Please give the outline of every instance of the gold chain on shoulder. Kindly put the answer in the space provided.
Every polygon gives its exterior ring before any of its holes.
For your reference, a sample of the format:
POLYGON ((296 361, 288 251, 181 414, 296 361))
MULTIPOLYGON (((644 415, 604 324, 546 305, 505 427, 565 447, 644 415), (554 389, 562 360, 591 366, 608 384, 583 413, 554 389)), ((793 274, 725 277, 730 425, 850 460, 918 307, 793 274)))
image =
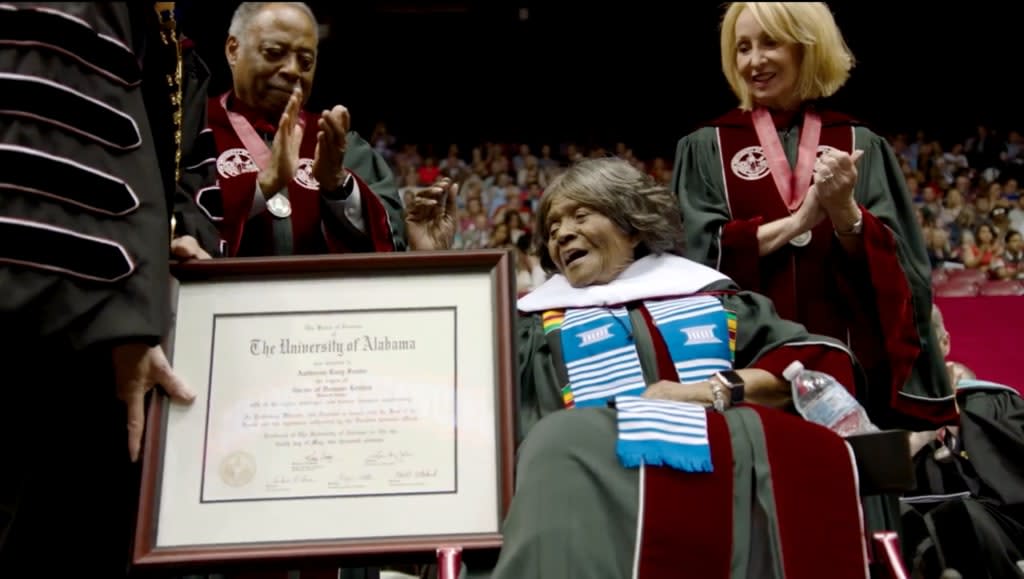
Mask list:
MULTIPOLYGON (((175 62, 173 74, 167 74, 166 79, 170 92, 171 109, 174 128, 175 156, 175 166, 174 177, 176 185, 180 178, 181 168, 183 129, 183 65, 180 35, 174 15, 173 2, 156 2, 155 8, 160 19, 160 31, 161 39, 165 45, 174 47, 175 62)), ((176 228, 175 218, 172 214, 170 226, 172 239, 176 228)))
POLYGON ((180 36, 177 29, 177 23, 172 9, 160 10, 158 6, 158 11, 161 21, 161 38, 165 44, 174 47, 175 55, 174 74, 166 74, 166 79, 171 92, 170 96, 175 133, 175 181, 180 177, 180 165, 182 152, 183 114, 182 106, 183 96, 183 68, 180 36))

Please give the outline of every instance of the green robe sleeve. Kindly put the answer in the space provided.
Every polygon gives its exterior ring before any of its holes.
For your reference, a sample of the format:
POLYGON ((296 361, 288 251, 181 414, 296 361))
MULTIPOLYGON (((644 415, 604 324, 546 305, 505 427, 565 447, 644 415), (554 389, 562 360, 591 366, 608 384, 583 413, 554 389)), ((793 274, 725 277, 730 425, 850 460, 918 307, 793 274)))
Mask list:
POLYGON ((685 257, 709 267, 719 269, 721 229, 731 219, 726 202, 717 142, 713 128, 705 126, 678 141, 671 187, 679 199, 685 225, 686 247, 685 257))
POLYGON ((357 133, 353 131, 348 134, 344 166, 357 175, 367 184, 386 210, 396 252, 407 250, 403 213, 403 207, 393 174, 387 162, 366 140, 357 133))
POLYGON ((518 429, 517 443, 522 441, 530 430, 540 419, 553 412, 563 409, 564 405, 559 396, 563 383, 559 376, 554 357, 543 331, 540 315, 520 316, 517 322, 519 387, 518 429))
MULTIPOLYGON (((872 314, 880 323, 879 344, 884 343, 891 374, 884 392, 892 392, 883 401, 904 415, 941 421, 953 415, 952 393, 940 348, 931 326, 932 292, 930 278, 930 264, 922 232, 917 223, 912 201, 896 155, 885 140, 865 127, 856 127, 855 146, 865 152, 858 163, 858 180, 854 198, 870 215, 865 217, 864 244, 869 263, 869 295, 873 295, 872 314)), ((854 290, 863 296, 866 292, 854 290)))
POLYGON ((884 139, 865 127, 857 127, 855 131, 855 146, 865 152, 857 164, 858 178, 854 194, 856 201, 867 209, 891 230, 897 241, 897 248, 904 268, 913 281, 930 283, 930 265, 922 232, 916 221, 914 206, 896 155, 884 139))
MULTIPOLYGON (((808 369, 820 371, 830 375, 855 394, 863 391, 866 387, 863 371, 851 353, 841 342, 831 338, 810 333, 800 324, 780 318, 777 314, 771 300, 760 294, 747 291, 737 291, 723 295, 723 306, 736 315, 737 324, 734 368, 760 368, 780 377, 788 364, 798 360, 808 369)), ((708 288, 716 290, 736 289, 732 282, 724 282, 708 288)))

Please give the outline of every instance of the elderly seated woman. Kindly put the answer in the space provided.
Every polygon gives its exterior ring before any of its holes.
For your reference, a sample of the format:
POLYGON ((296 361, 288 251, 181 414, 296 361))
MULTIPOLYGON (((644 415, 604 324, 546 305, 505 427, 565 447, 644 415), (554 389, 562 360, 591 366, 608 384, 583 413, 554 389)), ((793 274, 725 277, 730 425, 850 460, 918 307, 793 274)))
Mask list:
POLYGON ((667 577, 824 577, 866 577, 865 547, 855 469, 847 444, 836 434, 779 409, 790 406, 790 390, 781 373, 793 360, 829 374, 852 389, 857 375, 851 355, 836 341, 808 334, 802 326, 777 318, 769 299, 741 290, 723 274, 679 256, 684 237, 678 203, 673 193, 621 159, 604 158, 581 161, 551 183, 540 201, 534 235, 542 265, 554 276, 518 302, 521 435, 515 494, 503 530, 505 544, 492 575, 495 579, 667 577))

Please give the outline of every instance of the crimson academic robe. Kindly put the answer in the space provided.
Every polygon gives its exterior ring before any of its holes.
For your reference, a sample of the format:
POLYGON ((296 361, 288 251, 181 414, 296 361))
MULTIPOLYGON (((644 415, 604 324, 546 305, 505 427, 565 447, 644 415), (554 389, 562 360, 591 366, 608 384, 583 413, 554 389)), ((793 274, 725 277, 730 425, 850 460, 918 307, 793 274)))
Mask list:
MULTIPOLYGON (((781 317, 802 323, 811 332, 829 336, 848 343, 868 373, 870 388, 858 394, 876 423, 887 427, 951 421, 955 416, 952 394, 930 322, 931 294, 928 257, 897 159, 884 139, 847 116, 823 110, 819 154, 829 147, 849 152, 861 148, 865 155, 859 160, 855 199, 863 213, 862 258, 851 258, 840 245, 827 218, 812 231, 812 241, 803 248, 788 244, 771 254, 759 257, 757 227, 790 214, 773 181, 749 113, 733 111, 681 139, 677 148, 672 186, 680 198, 687 236, 687 257, 725 272, 744 288, 770 297, 781 317)), ((776 127, 791 166, 795 166, 803 116, 797 113, 791 122, 776 127)))
MULTIPOLYGON (((303 111, 300 118, 306 127, 299 153, 299 166, 294 177, 286 186, 293 213, 287 218, 291 235, 284 245, 277 238, 281 221, 265 210, 252 215, 259 167, 230 122, 229 110, 240 114, 265 138, 268 146, 276 127, 261 120, 233 98, 222 95, 208 100, 209 124, 216 142, 217 158, 218 188, 205 190, 197 198, 197 203, 217 223, 231 256, 251 256, 285 254, 344 253, 359 251, 393 251, 405 248, 400 199, 390 170, 384 160, 355 131, 348 134, 345 164, 359 190, 364 231, 359 231, 350 223, 351 206, 345 202, 350 192, 345 186, 337 191, 322 191, 312 174, 319 116, 303 111)), ((269 198, 276 192, 265 192, 269 198)))

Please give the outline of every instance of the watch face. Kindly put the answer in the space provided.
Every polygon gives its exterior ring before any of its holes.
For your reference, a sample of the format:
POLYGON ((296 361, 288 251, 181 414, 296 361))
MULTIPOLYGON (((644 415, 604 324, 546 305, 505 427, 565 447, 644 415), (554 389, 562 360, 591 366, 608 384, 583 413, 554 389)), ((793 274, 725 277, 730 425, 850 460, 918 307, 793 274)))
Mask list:
POLYGON ((722 371, 717 373, 720 378, 729 386, 743 385, 744 381, 742 377, 736 372, 732 370, 728 370, 726 371, 722 371))
POLYGON ((731 402, 736 403, 743 402, 745 394, 745 387, 743 383, 729 388, 731 395, 731 402))
POLYGON ((725 384, 730 392, 731 402, 735 403, 744 401, 745 387, 745 383, 742 377, 735 371, 730 370, 726 371, 718 372, 717 375, 725 384))

